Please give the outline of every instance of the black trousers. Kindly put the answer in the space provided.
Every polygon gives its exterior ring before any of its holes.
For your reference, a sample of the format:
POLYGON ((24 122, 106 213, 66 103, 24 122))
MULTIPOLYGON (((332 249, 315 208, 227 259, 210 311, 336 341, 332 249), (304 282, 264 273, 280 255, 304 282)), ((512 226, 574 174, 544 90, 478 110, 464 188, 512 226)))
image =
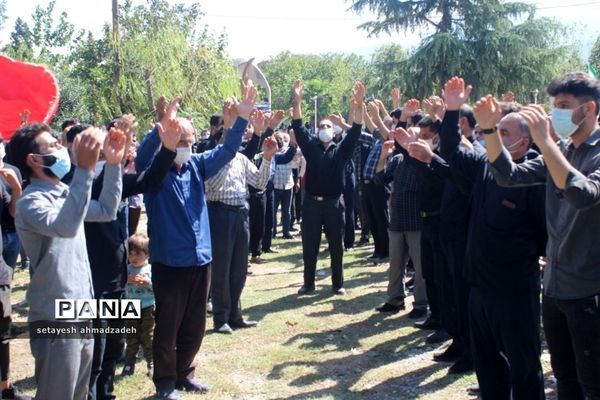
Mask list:
POLYGON ((355 225, 357 226, 359 220, 360 222, 361 236, 361 240, 369 238, 370 232, 369 223, 367 215, 367 211, 365 206, 364 197, 364 185, 361 181, 355 185, 355 225))
POLYGON ((374 254, 381 257, 389 257, 389 239, 388 235, 389 219, 389 214, 387 205, 388 195, 384 186, 375 184, 374 182, 364 183, 364 193, 365 207, 370 229, 373 236, 375 248, 374 249, 374 254))
POLYGON ((354 215, 355 193, 355 186, 353 181, 347 179, 343 194, 343 197, 345 209, 345 217, 344 242, 344 248, 353 248, 355 240, 355 220, 354 215))
POLYGON ((531 292, 519 293, 499 293, 480 287, 471 289, 469 304, 469 312, 472 336, 472 351, 475 368, 483 400, 497 399, 502 400, 526 400, 545 399, 543 373, 540 360, 541 350, 540 327, 540 309, 539 288, 532 288, 531 292))
POLYGON ((265 231, 266 201, 266 196, 264 192, 260 194, 254 193, 250 193, 249 204, 249 215, 250 231, 249 250, 252 256, 260 256, 262 252, 262 244, 265 231))
POLYGON ((206 308, 211 277, 211 269, 210 264, 203 266, 181 267, 171 267, 156 262, 152 266, 152 283, 156 301, 155 324, 153 343, 154 372, 153 381, 158 390, 174 389, 175 382, 193 378, 196 365, 194 360, 204 337, 206 321, 206 308))
POLYGON ((600 400, 600 295, 580 299, 568 300, 560 300, 544 296, 542 300, 542 313, 546 338, 551 358, 552 369, 557 380, 558 400, 600 400))
POLYGON ((336 289, 343 287, 343 253, 342 240, 345 223, 344 218, 344 205, 343 200, 339 197, 335 199, 324 201, 317 201, 307 194, 304 200, 301 228, 302 228, 302 240, 304 268, 304 286, 309 287, 314 286, 317 260, 321 238, 321 234, 324 227, 329 246, 331 259, 332 279, 333 288, 336 289))
POLYGON ((271 249, 273 233, 275 213, 274 206, 274 191, 272 188, 265 191, 265 212, 264 229, 264 233, 262 241, 262 248, 263 252, 267 251, 271 249))
POLYGON ((444 268, 442 258, 443 258, 440 240, 440 223, 439 216, 431 216, 423 219, 421 239, 421 262, 423 277, 425 279, 428 303, 431 313, 431 317, 437 320, 446 320, 446 318, 442 318, 442 303, 446 301, 452 302, 454 298, 444 298, 449 293, 444 290, 444 285, 450 285, 450 282, 444 282, 444 268))
POLYGON ((444 298, 452 297, 450 301, 442 302, 442 317, 444 326, 450 334, 462 347, 467 356, 469 356, 471 347, 470 345, 471 339, 470 327, 468 313, 468 307, 470 291, 470 285, 465 278, 464 272, 466 241, 462 239, 457 240, 441 240, 443 271, 444 280, 450 284, 444 285, 444 292, 452 293, 444 298))
MULTIPOLYGON (((98 334, 94 336, 94 343, 92 363, 92 369, 90 377, 90 383, 88 395, 88 400, 102 400, 117 399, 113 393, 114 389, 114 381, 116 365, 118 361, 122 356, 126 340, 126 335, 112 335, 98 334)), ((112 320, 98 319, 93 321, 94 328, 121 328, 125 326, 125 320, 118 319, 112 320)), ((121 292, 111 295, 107 295, 101 298, 108 299, 121 299, 125 295, 121 292)))

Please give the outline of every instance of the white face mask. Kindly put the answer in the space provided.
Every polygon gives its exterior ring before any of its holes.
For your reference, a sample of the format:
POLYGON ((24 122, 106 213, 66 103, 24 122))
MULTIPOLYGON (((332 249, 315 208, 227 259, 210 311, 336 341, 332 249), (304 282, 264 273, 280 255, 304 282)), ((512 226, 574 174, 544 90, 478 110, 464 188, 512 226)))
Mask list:
POLYGON ((435 145, 433 139, 427 139, 426 138, 425 143, 426 141, 432 151, 436 149, 437 147, 437 142, 435 145))
POLYGON ((333 140, 333 131, 330 127, 329 129, 320 129, 318 133, 319 137, 319 138, 323 143, 327 143, 333 140))
POLYGON ((505 146, 507 150, 511 153, 515 153, 516 151, 517 150, 512 150, 519 146, 520 144, 523 140, 523 138, 520 138, 520 139, 511 144, 512 145, 505 146))
POLYGON ((4 143, 0 143, 0 160, 3 160, 6 155, 4 143))
POLYGON ((177 154, 174 160, 174 163, 181 165, 186 164, 189 159, 190 159, 191 155, 191 147, 178 147, 177 150, 177 154))
POLYGON ((574 111, 585 105, 583 104, 573 109, 562 109, 554 108, 551 113, 552 119, 552 123, 554 130, 559 137, 565 139, 571 136, 579 127, 585 120, 585 116, 578 124, 573 123, 572 119, 574 111))

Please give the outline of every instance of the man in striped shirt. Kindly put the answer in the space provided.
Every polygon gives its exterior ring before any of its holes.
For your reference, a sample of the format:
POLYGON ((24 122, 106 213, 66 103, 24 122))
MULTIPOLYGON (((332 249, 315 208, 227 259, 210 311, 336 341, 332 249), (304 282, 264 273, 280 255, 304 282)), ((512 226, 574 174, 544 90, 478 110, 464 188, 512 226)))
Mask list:
MULTIPOLYGON (((240 299, 246 281, 249 249, 249 218, 247 200, 249 195, 247 185, 263 190, 266 186, 272 173, 272 159, 277 149, 277 141, 269 136, 263 143, 263 161, 259 169, 243 154, 239 153, 213 176, 205 182, 207 202, 208 206, 213 257, 211 283, 211 294, 213 309, 214 331, 230 335, 234 329, 257 326, 257 322, 243 320, 240 299)), ((234 119, 225 114, 225 128, 233 125, 234 119)))

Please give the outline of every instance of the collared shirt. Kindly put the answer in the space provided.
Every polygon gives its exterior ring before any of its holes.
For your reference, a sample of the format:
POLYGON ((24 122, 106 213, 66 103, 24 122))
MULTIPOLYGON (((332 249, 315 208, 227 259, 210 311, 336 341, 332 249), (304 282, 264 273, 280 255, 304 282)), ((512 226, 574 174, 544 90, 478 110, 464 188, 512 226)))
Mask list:
MULTIPOLYGON (((215 174, 236 156, 247 121, 239 117, 226 136, 223 144, 201 154, 193 154, 188 162, 178 170, 173 166, 159 188, 155 191, 143 194, 148 218, 148 232, 150 240, 150 262, 163 264, 172 267, 206 266, 212 259, 209 220, 204 190, 204 182, 215 174)), ((160 139, 155 128, 143 141, 137 151, 136 168, 138 172, 144 170, 150 163, 160 144, 160 139)))
POLYGON ((23 246, 31 262, 32 274, 27 293, 27 299, 29 306, 29 321, 54 320, 56 299, 88 299, 94 297, 91 273, 83 225, 84 220, 102 222, 115 219, 119 202, 121 198, 121 165, 107 165, 104 176, 103 189, 98 201, 90 200, 90 192, 94 172, 76 167, 70 187, 60 182, 58 186, 46 181, 33 178, 17 202, 15 224, 23 246))
POLYGON ((345 171, 346 163, 350 158, 361 133, 361 125, 355 123, 349 131, 346 137, 339 144, 331 143, 327 150, 319 139, 311 137, 302 124, 302 120, 293 120, 292 125, 299 145, 306 160, 307 165, 306 172, 306 193, 312 196, 336 196, 341 195, 344 185, 345 171))
POLYGON ((216 201, 233 206, 245 206, 248 195, 247 186, 248 184, 260 190, 265 189, 271 175, 271 169, 274 164, 273 161, 269 162, 262 162, 259 169, 245 156, 238 152, 234 158, 223 167, 212 177, 206 180, 206 199, 209 201, 216 201))
MULTIPOLYGON (((294 183, 292 174, 293 164, 293 160, 287 163, 277 163, 275 167, 274 178, 274 188, 280 190, 288 190, 294 187, 294 183)), ((282 156, 285 155, 288 149, 285 149, 285 151, 280 152, 276 155, 282 156)), ((293 154, 295 155, 296 150, 293 150, 293 154)))
POLYGON ((600 294, 600 130, 594 132, 576 149, 570 139, 562 140, 557 145, 572 167, 567 176, 566 186, 564 190, 557 188, 545 164, 543 156, 518 164, 512 162, 509 154, 505 149, 491 165, 491 170, 500 184, 508 186, 519 186, 546 185, 546 221, 548 230, 547 261, 544 277, 544 291, 547 296, 562 299, 576 299, 600 294))
POLYGON ((354 173, 356 182, 360 182, 362 178, 362 173, 368 156, 376 140, 373 135, 361 131, 361 134, 358 144, 355 148, 353 154, 352 159, 354 166, 354 173))
POLYGON ((373 146, 370 151, 364 168, 363 177, 366 180, 371 180, 374 178, 376 171, 376 167, 381 153, 383 141, 379 139, 374 142, 373 146))
POLYGON ((374 176, 377 183, 385 185, 393 181, 390 203, 390 217, 389 230, 396 232, 421 231, 422 225, 422 219, 420 213, 421 208, 418 199, 418 195, 419 185, 417 161, 409 157, 407 153, 403 149, 400 153, 392 157, 384 170, 379 172, 374 176))

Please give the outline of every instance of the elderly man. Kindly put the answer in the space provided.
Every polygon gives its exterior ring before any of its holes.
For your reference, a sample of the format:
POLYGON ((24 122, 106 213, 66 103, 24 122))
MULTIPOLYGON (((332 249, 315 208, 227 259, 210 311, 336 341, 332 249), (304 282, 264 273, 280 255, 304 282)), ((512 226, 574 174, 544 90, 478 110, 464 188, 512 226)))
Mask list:
MULTIPOLYGON (((271 175, 272 159, 277 149, 277 143, 273 137, 267 137, 263 144, 262 162, 259 168, 240 152, 214 175, 206 181, 206 196, 210 221, 213 261, 212 265, 211 296, 213 307, 214 330, 219 333, 230 334, 237 328, 249 328, 257 325, 256 321, 243 320, 240 298, 246 281, 249 249, 249 218, 247 201, 248 193, 247 184, 259 190, 265 189, 271 175)), ((233 123, 233 115, 224 113, 225 127, 230 127, 233 123)), ((224 136, 234 133, 228 130, 224 136)))
MULTIPOLYGON (((154 364, 154 380, 158 398, 172 400, 181 398, 177 388, 197 392, 206 392, 209 388, 194 379, 195 366, 194 359, 205 333, 206 309, 210 282, 212 254, 209 221, 204 189, 204 182, 215 174, 236 156, 244 130, 256 98, 256 88, 244 87, 243 102, 234 101, 230 108, 239 115, 227 135, 223 144, 210 151, 192 155, 192 145, 194 141, 193 128, 186 120, 180 120, 182 131, 174 163, 159 189, 144 196, 148 218, 148 231, 150 239, 150 261, 152 265, 152 281, 156 302, 156 324, 153 344, 154 364)), ((138 172, 147 168, 159 148, 160 142, 156 128, 144 139, 139 148, 135 166, 138 172)), ((176 98, 169 106, 166 113, 169 118, 175 118, 180 98, 176 98)))
POLYGON ((306 195, 302 212, 302 238, 304 269, 304 283, 298 292, 299 296, 315 291, 315 281, 316 265, 323 226, 328 240, 331 257, 333 294, 344 294, 343 281, 343 255, 344 205, 341 196, 344 184, 345 164, 352 156, 354 148, 360 136, 363 117, 363 102, 365 90, 363 83, 356 84, 354 97, 351 105, 354 122, 345 139, 338 145, 333 142, 333 123, 328 120, 322 120, 319 125, 318 138, 311 138, 302 123, 301 104, 303 87, 300 81, 296 81, 294 86, 293 129, 298 143, 306 160, 306 195))
MULTIPOLYGON (((468 98, 471 88, 465 88, 464 80, 454 77, 445 84, 444 94, 447 110, 443 119, 440 140, 441 155, 450 166, 453 173, 464 180, 466 189, 471 193, 471 212, 468 230, 466 270, 472 284, 469 302, 469 314, 474 365, 483 399, 544 399, 543 375, 540 360, 540 306, 539 302, 540 276, 538 258, 542 255, 546 237, 544 215, 544 192, 539 188, 504 188, 499 186, 491 174, 485 154, 460 149, 459 111, 468 98)), ((537 153, 530 150, 531 137, 525 120, 518 114, 511 113, 500 120, 498 126, 504 146, 508 149, 514 162, 519 163, 538 157, 537 153)))
POLYGON ((542 154, 541 156, 521 163, 515 163, 513 153, 521 146, 503 149, 504 136, 501 129, 495 129, 495 124, 500 115, 499 104, 490 96, 480 101, 476 108, 477 117, 484 134, 493 174, 501 185, 514 186, 545 185, 548 232, 547 261, 544 277, 544 294, 542 298, 542 310, 545 334, 551 357, 551 363, 557 382, 558 398, 567 400, 600 399, 600 242, 598 232, 600 217, 600 129, 598 122, 600 95, 600 82, 585 73, 572 73, 552 81, 547 90, 553 102, 552 127, 561 140, 552 139, 546 114, 540 106, 525 107, 521 114, 542 154))

